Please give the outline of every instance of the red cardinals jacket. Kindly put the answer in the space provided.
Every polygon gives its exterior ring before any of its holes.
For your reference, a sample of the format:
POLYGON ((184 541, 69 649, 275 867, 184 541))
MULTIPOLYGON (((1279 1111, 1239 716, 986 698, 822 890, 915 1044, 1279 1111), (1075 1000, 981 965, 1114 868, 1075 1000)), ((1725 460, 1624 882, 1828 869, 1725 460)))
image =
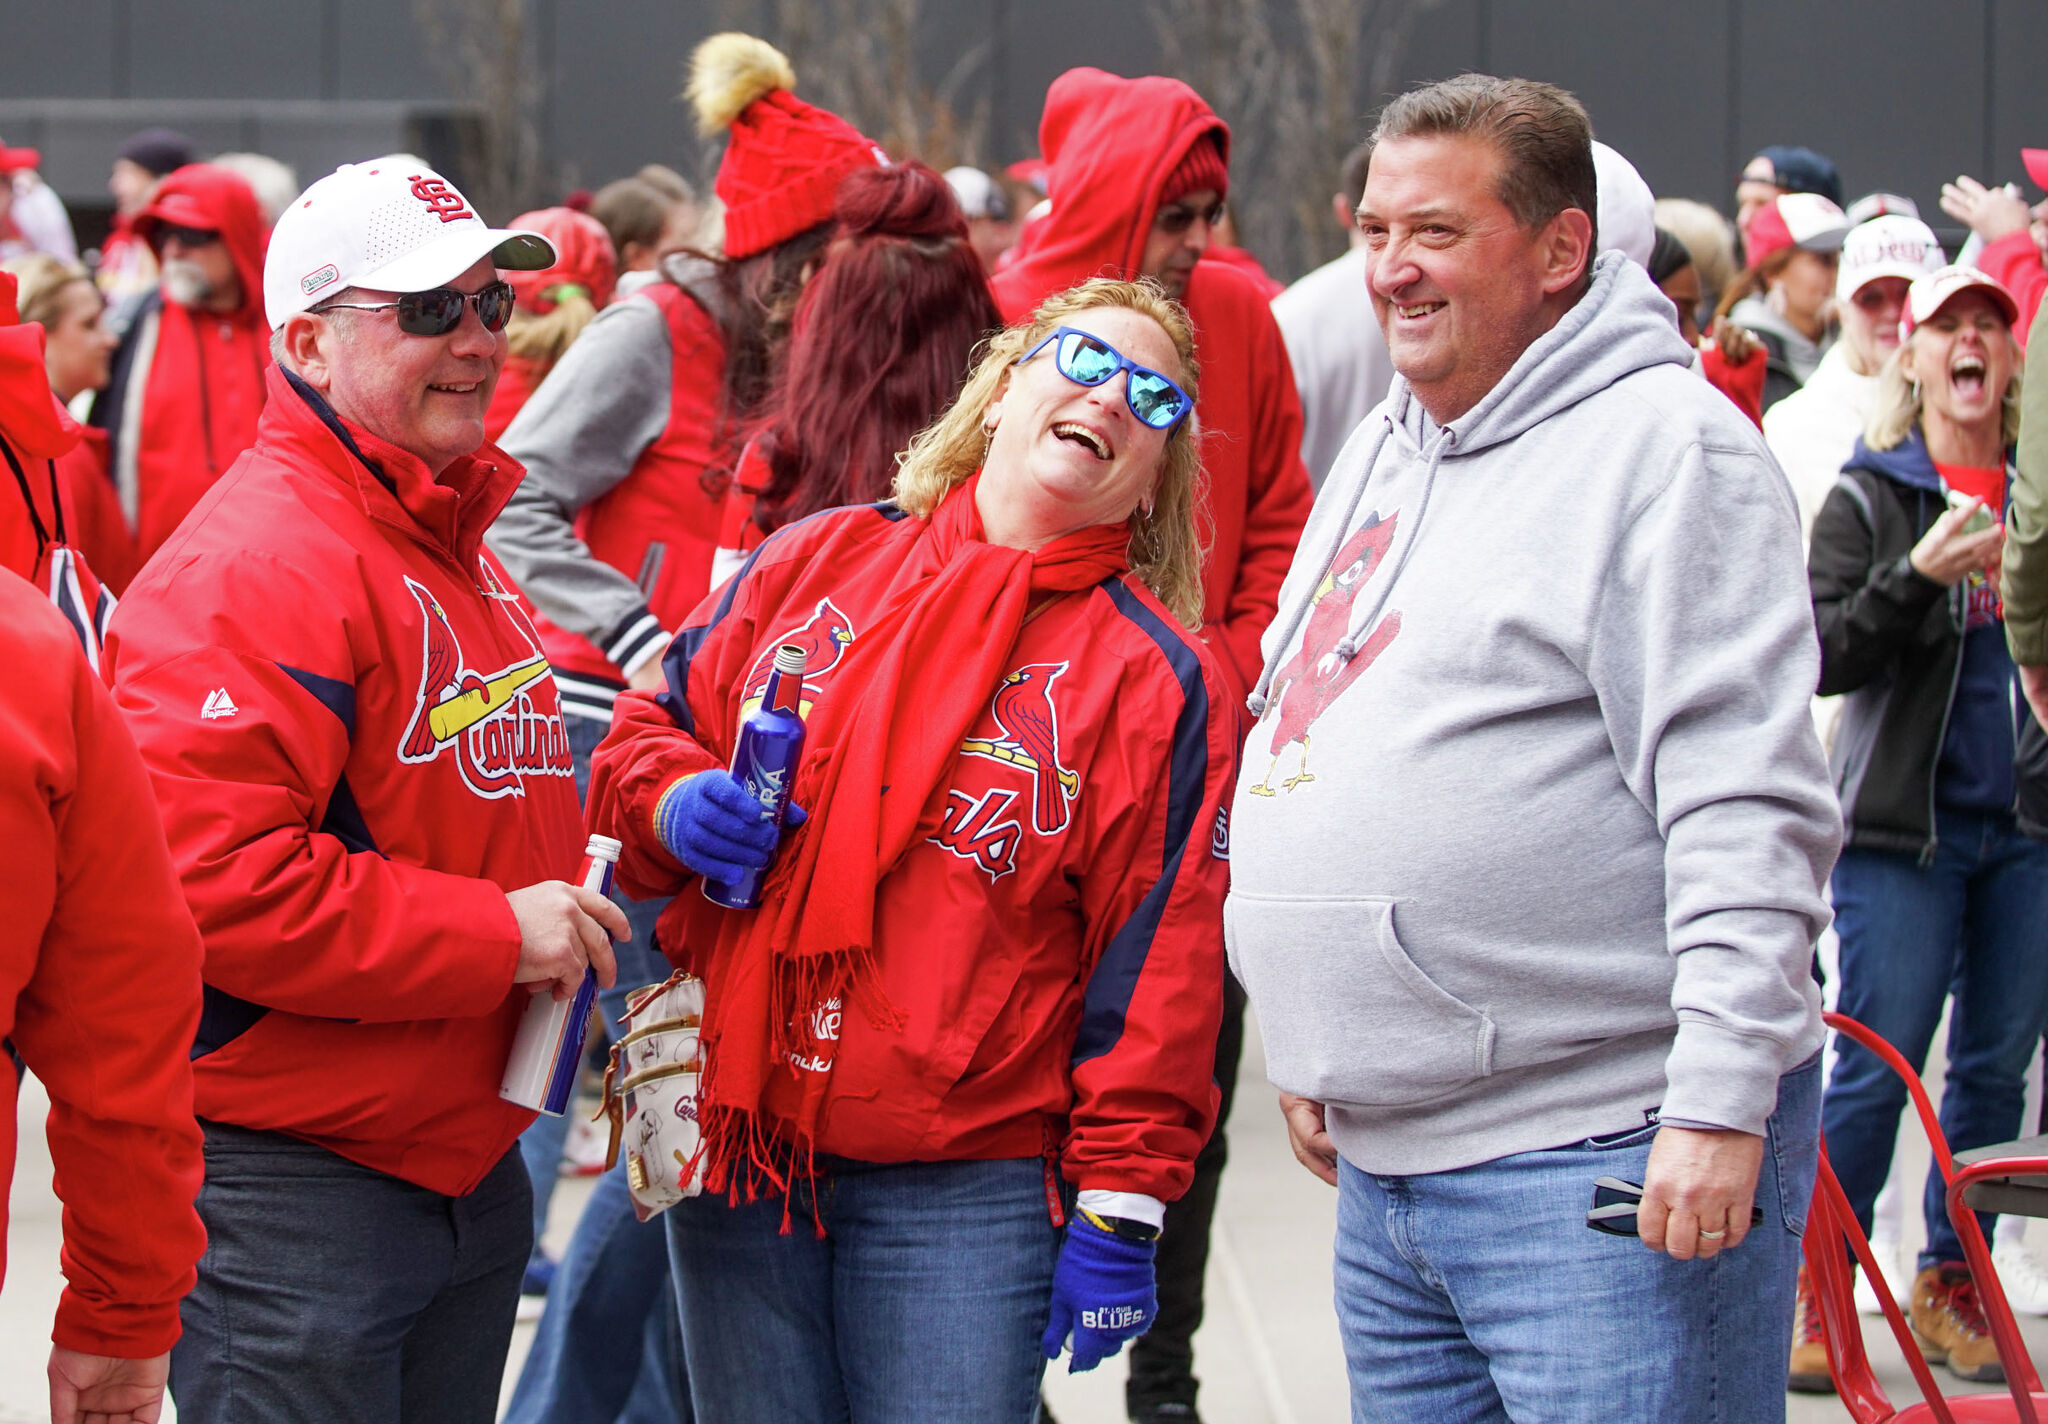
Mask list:
POLYGON ((443 1194, 471 1191, 534 1116, 496 1096, 514 1027, 528 996, 511 985, 521 937, 504 892, 577 871, 581 828, 553 676, 506 577, 479 540, 522 472, 488 444, 433 478, 419 460, 338 419, 309 387, 276 370, 257 443, 207 496, 123 598, 107 648, 114 684, 154 779, 173 855, 206 942, 206 1005, 193 1049, 199 1117, 291 1134, 443 1194))
MULTIPOLYGON (((179 1336, 177 1303, 190 1287, 205 1237, 193 1205, 203 1175, 187 1051, 199 1012, 201 946, 181 897, 143 767, 113 702, 88 665, 74 631, 28 583, 0 571, 0 781, 0 902, 0 1040, 10 1040, 50 1092, 49 1144, 64 1209, 63 1270, 69 1282, 58 1304, 54 1338, 60 1346, 92 1354, 144 1359, 167 1350, 179 1336)), ((0 1275, 4 1275, 6 1190, 15 1152, 15 1073, 0 1061, 0 1275)))
MULTIPOLYGON (((845 1014, 817 1149, 869 1162, 1030 1157, 1060 1145, 1067 1175, 1080 1186, 1179 1197, 1214 1121, 1213 1049, 1222 1000, 1220 904, 1227 873, 1223 810, 1236 769, 1235 718, 1214 658, 1129 575, 1058 600, 1022 630, 1012 671, 961 748, 942 814, 877 889, 877 986, 905 1015, 900 1035, 845 1014)), ((803 701, 829 697, 840 654, 890 601, 892 581, 921 524, 884 505, 828 512, 779 531, 695 616, 666 653, 667 693, 621 695, 612 732, 593 757, 592 826, 625 841, 619 880, 633 896, 679 893, 690 880, 651 833, 656 800, 677 777, 727 763, 730 747, 699 745, 692 734, 708 707, 761 695, 774 646, 795 640, 809 649, 803 701)), ((687 966, 690 947, 670 944, 680 913, 663 918, 664 949, 687 966)))
MULTIPOLYGON (((1278 594, 1314 498, 1300 455, 1302 417, 1287 351, 1266 299, 1253 278, 1223 262, 1198 262, 1183 301, 1195 327, 1201 375, 1199 406, 1209 514, 1204 617, 1230 678, 1234 706, 1262 671, 1258 640, 1274 616, 1278 594)), ((1048 93, 1041 129, 1053 210, 1034 230, 1030 250, 991 280, 1005 321, 1023 321, 1045 297, 1097 276, 1136 277, 1163 187, 1193 144, 1214 133, 1227 142, 1227 127, 1190 88, 1176 80, 1155 77, 1130 80, 1085 67, 1061 75, 1048 93)))
POLYGON ((162 223, 217 231, 231 256, 241 290, 241 305, 221 315, 167 301, 160 288, 144 300, 114 357, 111 384, 96 398, 90 420, 110 436, 112 478, 124 512, 136 536, 136 565, 146 562, 203 494, 255 440, 270 359, 262 293, 262 273, 267 234, 254 193, 240 176, 211 164, 192 164, 167 175, 134 225, 145 236, 162 223))
POLYGON ((1986 245, 1979 255, 1977 266, 2001 282, 2016 299, 2019 315, 2013 329, 2022 345, 2028 341, 2032 321, 2048 289, 2048 270, 2030 228, 2004 237, 1986 245))

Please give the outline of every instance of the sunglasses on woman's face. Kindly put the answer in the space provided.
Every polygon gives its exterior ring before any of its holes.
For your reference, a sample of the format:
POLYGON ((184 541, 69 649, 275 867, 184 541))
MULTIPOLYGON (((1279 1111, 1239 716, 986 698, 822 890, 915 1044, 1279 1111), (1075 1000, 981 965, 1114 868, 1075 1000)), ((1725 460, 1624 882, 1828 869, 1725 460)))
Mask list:
POLYGON ((1056 367, 1071 382, 1090 387, 1102 385, 1120 372, 1128 373, 1125 395, 1130 410, 1147 427, 1167 431, 1180 422, 1192 407, 1191 399, 1174 381, 1154 370, 1136 364, 1100 338, 1077 328, 1060 326, 1020 358, 1016 364, 1025 364, 1051 343, 1054 347, 1056 367))
POLYGON ((496 333, 505 327, 515 306, 515 290, 507 283, 499 280, 470 295, 448 287, 402 294, 395 301, 371 304, 337 302, 315 309, 319 311, 342 309, 370 311, 396 309, 399 328, 408 335, 442 336, 457 327, 465 304, 474 304, 480 322, 486 331, 496 333))

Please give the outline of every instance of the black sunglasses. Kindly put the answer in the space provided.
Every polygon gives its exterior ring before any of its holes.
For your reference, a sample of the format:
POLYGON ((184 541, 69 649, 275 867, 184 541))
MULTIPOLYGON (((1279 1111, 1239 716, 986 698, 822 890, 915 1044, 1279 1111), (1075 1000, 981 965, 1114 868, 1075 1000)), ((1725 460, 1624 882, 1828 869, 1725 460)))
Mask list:
MULTIPOLYGON (((1610 1177, 1595 1178, 1593 1204, 1586 1214, 1586 1224, 1593 1230, 1616 1236, 1639 1236, 1638 1210, 1644 1189, 1641 1185, 1610 1177)), ((1763 1225, 1764 1213, 1761 1207, 1752 1207, 1750 1225, 1752 1229, 1763 1225)))
POLYGON ((317 313, 338 309, 373 310, 396 309, 399 328, 407 334, 422 336, 440 336, 452 330, 460 323, 464 304, 474 304, 479 321, 486 331, 494 333, 504 329, 517 301, 513 287, 500 280, 472 294, 445 287, 402 294, 395 301, 371 304, 334 302, 315 309, 317 313))
POLYGON ((195 249, 206 246, 219 240, 220 235, 217 231, 172 224, 164 224, 158 228, 159 242, 165 244, 175 241, 187 249, 195 249))

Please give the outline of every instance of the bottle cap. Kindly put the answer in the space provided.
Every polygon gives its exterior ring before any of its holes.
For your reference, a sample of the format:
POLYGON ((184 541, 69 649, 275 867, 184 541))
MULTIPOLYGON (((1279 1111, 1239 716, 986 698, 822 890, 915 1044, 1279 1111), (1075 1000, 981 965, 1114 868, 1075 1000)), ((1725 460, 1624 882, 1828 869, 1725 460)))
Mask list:
POLYGON ((776 649, 773 666, 776 672, 799 676, 804 672, 806 664, 806 651, 803 646, 796 644, 782 644, 776 649))
POLYGON ((622 841, 611 837, 594 834, 588 838, 586 853, 589 857, 616 864, 622 851, 622 841))

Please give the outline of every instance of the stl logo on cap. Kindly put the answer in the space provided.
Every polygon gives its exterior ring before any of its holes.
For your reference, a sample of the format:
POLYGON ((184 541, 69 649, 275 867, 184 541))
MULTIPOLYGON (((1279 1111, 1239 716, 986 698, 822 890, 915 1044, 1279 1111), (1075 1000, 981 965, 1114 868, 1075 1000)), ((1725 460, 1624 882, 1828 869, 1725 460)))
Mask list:
POLYGON ((476 220, 476 215, 467 208, 466 199, 436 174, 409 174, 406 180, 412 184, 412 193, 443 223, 467 219, 476 220))

